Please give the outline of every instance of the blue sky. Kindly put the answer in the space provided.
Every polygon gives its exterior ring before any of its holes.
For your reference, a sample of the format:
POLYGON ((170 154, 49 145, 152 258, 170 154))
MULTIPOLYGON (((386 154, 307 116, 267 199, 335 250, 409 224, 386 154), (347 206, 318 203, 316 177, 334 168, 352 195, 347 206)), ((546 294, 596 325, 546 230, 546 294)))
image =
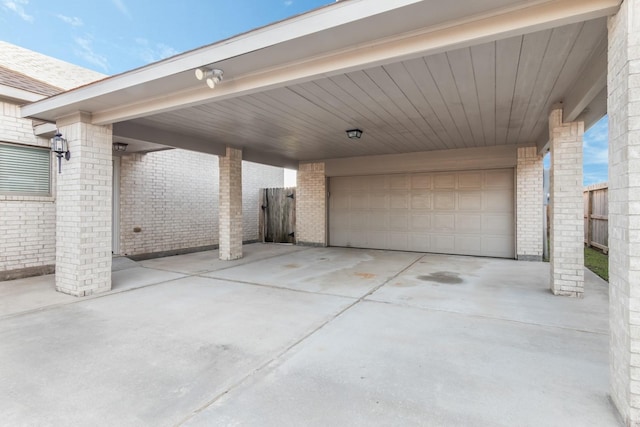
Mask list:
MULTIPOLYGON (((0 39, 59 59, 107 74, 116 74, 268 24, 333 2, 333 0, 192 0, 170 1, 134 0, 0 0, 0 39)), ((584 154, 584 185, 607 181, 607 122, 606 117, 585 133, 584 154)))

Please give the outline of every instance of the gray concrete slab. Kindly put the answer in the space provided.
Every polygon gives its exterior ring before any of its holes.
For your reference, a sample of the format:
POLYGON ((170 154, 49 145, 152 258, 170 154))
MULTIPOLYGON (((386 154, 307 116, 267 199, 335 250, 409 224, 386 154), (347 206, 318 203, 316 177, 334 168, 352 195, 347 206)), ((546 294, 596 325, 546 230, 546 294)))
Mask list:
POLYGON ((606 426, 616 425, 616 411, 608 404, 607 284, 588 272, 585 299, 554 297, 548 291, 548 264, 477 258, 331 248, 259 247, 240 264, 214 264, 216 279, 197 275, 213 265, 205 254, 156 259, 152 268, 125 263, 113 273, 114 291, 82 299, 53 292, 53 277, 31 278, 38 290, 16 285, 18 281, 0 283, 0 306, 12 313, 3 317, 0 310, 0 415, 1 425, 119 425, 342 425, 606 426), (33 305, 49 305, 32 311, 33 305), (176 267, 192 273, 172 271, 176 267))
POLYGON ((585 268, 585 295, 583 299, 554 297, 549 290, 549 263, 529 262, 499 259, 427 254, 422 259, 368 298, 372 300, 424 308, 498 318, 537 324, 608 333, 608 287, 605 282, 585 268))
POLYGON ((607 335, 581 332, 560 328, 534 326, 521 323, 370 302, 364 302, 352 308, 270 366, 221 398, 185 424, 189 426, 301 426, 561 426, 602 427, 619 425, 608 400, 607 335))
POLYGON ((405 269, 423 255, 417 253, 343 248, 313 248, 305 251, 292 253, 285 256, 255 262, 246 268, 238 267, 208 273, 204 276, 253 283, 303 291, 346 296, 357 298, 363 296, 405 269))
POLYGON ((251 263, 257 260, 268 258, 298 251, 303 251, 308 248, 298 246, 282 244, 273 244, 255 243, 251 244, 243 245, 243 258, 231 261, 223 261, 219 259, 219 254, 218 250, 198 252, 189 254, 147 260, 138 262, 141 266, 193 275, 201 274, 216 270, 229 268, 229 267, 251 263))
POLYGON ((60 293, 55 291, 55 280, 54 275, 47 275, 7 281, 0 281, 0 317, 37 309, 53 305, 73 302, 77 299, 72 296, 60 293))
POLYGON ((152 426, 174 425, 310 333, 352 302, 348 299, 221 282, 211 279, 192 277, 163 284, 87 300, 42 311, 3 319, 0 323, 0 397, 0 417, 3 425, 107 426, 152 426))
POLYGON ((114 271, 112 274, 112 292, 133 289, 160 283, 185 277, 185 274, 140 267, 134 267, 122 270, 114 271))

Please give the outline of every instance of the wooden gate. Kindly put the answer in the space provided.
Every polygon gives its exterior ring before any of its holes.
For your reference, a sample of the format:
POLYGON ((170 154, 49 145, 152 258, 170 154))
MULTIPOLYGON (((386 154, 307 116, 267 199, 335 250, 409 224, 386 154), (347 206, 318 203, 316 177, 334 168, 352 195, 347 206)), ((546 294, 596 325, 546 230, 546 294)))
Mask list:
POLYGON ((260 238, 263 242, 286 243, 295 243, 295 188, 267 188, 260 190, 260 205, 261 209, 260 222, 260 238))

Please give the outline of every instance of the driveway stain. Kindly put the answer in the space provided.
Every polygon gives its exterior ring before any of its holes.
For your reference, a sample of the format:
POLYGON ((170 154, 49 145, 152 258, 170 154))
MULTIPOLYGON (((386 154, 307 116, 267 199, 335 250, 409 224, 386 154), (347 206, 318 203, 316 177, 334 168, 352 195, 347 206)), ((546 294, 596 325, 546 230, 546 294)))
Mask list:
POLYGON ((299 268, 299 265, 297 264, 287 264, 282 267, 286 268, 291 269, 299 268))
POLYGON ((459 273, 444 271, 436 272, 429 275, 424 275, 416 277, 420 280, 432 282, 442 284, 460 284, 465 281, 459 277, 459 273))
POLYGON ((360 277, 364 279, 371 279, 376 277, 376 275, 371 273, 355 273, 355 275, 360 277))

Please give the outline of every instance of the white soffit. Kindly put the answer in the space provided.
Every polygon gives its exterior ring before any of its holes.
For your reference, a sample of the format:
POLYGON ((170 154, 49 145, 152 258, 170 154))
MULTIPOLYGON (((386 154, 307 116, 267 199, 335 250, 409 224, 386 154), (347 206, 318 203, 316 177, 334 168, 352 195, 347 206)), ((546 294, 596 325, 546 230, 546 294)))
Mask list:
POLYGON ((426 0, 398 0, 394 1, 370 0, 349 0, 336 4, 141 68, 23 107, 23 115, 51 121, 77 111, 92 112, 94 124, 107 124, 262 91, 364 68, 532 32, 609 15, 616 12, 620 0, 540 0, 536 1, 490 0, 481 2, 426 0), (194 68, 213 63, 225 70, 225 83, 212 91, 204 88, 192 75, 194 68))

